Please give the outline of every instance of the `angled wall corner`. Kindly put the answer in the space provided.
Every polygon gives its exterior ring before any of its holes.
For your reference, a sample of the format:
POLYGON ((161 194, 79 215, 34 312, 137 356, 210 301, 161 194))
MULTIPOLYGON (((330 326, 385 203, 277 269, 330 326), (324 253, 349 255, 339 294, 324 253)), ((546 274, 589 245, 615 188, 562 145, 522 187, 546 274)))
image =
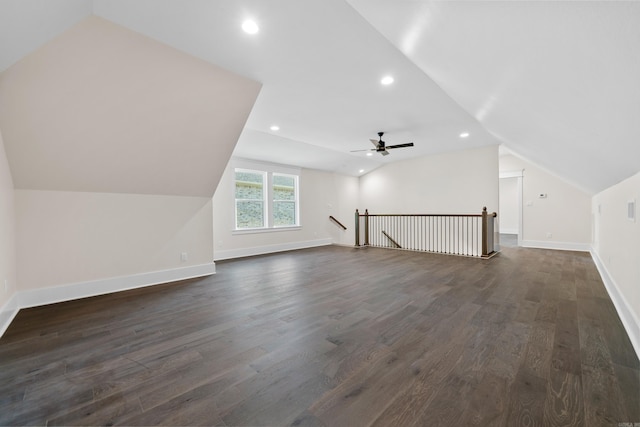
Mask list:
POLYGON ((628 219, 627 201, 632 200, 640 200, 640 172, 635 175, 595 195, 592 200, 593 242, 592 254, 612 300, 632 342, 637 353, 640 358, 640 285, 640 265, 638 261, 640 257, 640 223, 628 219))
POLYGON ((0 75, 0 126, 4 133, 5 146, 16 189, 171 195, 211 197, 261 88, 260 84, 95 16, 90 16, 13 65, 0 75))
POLYGON ((0 327, 24 305, 41 304, 214 273, 212 197, 262 85, 95 16, 89 16, 0 73, 0 126, 5 146, 0 148, 0 228, 3 232, 0 251, 0 327), (14 293, 3 293, 5 275, 14 293), (15 237, 15 244, 4 238, 4 232, 15 237))
POLYGON ((0 130, 0 335, 2 334, 3 326, 9 323, 17 311, 13 303, 13 297, 16 291, 16 263, 15 230, 14 192, 11 172, 6 158, 5 153, 1 129, 0 130))

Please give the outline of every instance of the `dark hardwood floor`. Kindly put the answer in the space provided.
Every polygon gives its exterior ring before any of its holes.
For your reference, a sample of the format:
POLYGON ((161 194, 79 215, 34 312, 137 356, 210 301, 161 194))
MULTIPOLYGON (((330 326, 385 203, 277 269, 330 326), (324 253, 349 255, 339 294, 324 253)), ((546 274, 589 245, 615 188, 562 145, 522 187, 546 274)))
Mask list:
POLYGON ((582 253, 505 247, 501 254, 489 260, 369 248, 324 247, 218 263, 216 276, 20 311, 0 343, 0 425, 164 425, 449 426, 596 426, 640 422, 640 364, 589 255, 582 253))

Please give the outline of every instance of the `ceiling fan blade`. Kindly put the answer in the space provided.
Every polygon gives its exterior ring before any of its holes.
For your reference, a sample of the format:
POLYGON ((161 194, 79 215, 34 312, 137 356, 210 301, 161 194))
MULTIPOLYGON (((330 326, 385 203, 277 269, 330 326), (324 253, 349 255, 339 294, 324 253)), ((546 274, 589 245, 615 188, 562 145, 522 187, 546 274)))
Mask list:
POLYGON ((386 149, 400 148, 409 147, 415 146, 414 145, 414 143, 404 143, 406 144, 401 144, 389 146, 386 146, 386 149))
POLYGON ((389 152, 385 150, 386 151, 378 151, 384 156, 386 156, 390 154, 391 153, 387 153, 389 152))
POLYGON ((371 143, 376 147, 376 150, 379 146, 379 141, 372 139, 370 139, 371 143))
POLYGON ((376 149, 365 149, 361 150, 352 150, 349 152, 355 152, 376 151, 376 149))

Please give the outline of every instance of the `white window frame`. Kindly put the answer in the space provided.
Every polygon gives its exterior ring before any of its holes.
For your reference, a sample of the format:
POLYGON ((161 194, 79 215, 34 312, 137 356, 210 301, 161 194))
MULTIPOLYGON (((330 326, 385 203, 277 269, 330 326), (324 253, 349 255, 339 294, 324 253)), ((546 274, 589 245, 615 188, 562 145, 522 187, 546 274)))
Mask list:
POLYGON ((264 171, 242 168, 234 168, 233 176, 234 190, 234 230, 246 230, 263 229, 268 223, 268 174, 264 171), (262 200, 254 199, 237 199, 235 194, 236 188, 236 178, 235 176, 236 172, 250 173, 262 175, 262 200), (259 227, 238 228, 238 200, 251 201, 261 201, 263 205, 263 210, 262 214, 263 218, 263 225, 259 227))
POLYGON ((284 231, 298 230, 302 228, 302 219, 300 213, 300 188, 301 182, 300 175, 301 169, 295 167, 243 159, 235 159, 232 163, 232 169, 233 213, 233 217, 232 234, 245 234, 284 231), (237 228, 237 204, 235 196, 236 184, 235 175, 236 171, 242 171, 256 173, 262 173, 266 174, 265 189, 267 191, 263 191, 264 203, 265 226, 257 228, 237 228), (295 180, 295 211, 296 225, 274 226, 273 211, 274 202, 273 179, 273 174, 277 175, 292 176, 295 180))
POLYGON ((275 208, 274 206, 276 202, 291 202, 288 200, 275 200, 274 189, 274 175, 289 177, 294 178, 294 191, 295 213, 294 211, 295 219, 295 224, 291 225, 276 226, 274 223, 274 215, 272 214, 267 217, 270 228, 278 229, 285 228, 298 227, 300 226, 299 211, 299 174, 294 174, 278 172, 267 172, 267 178, 269 183, 268 194, 268 207, 271 207, 270 212, 275 213, 275 208))

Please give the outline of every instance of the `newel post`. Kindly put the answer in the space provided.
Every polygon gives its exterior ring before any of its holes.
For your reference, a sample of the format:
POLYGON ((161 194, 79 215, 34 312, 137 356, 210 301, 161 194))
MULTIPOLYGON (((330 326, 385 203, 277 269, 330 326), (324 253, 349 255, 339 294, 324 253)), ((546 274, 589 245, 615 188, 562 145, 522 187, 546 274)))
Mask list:
POLYGON ((368 209, 365 209, 365 240, 364 244, 365 246, 369 246, 369 218, 368 209))
POLYGON ((488 250, 488 240, 487 242, 488 229, 487 231, 488 225, 487 221, 488 219, 487 208, 483 206, 482 217, 482 257, 486 257, 489 255, 488 250))
POLYGON ((360 246, 360 242, 359 217, 360 217, 358 209, 356 209, 355 212, 355 246, 358 247, 360 246))

